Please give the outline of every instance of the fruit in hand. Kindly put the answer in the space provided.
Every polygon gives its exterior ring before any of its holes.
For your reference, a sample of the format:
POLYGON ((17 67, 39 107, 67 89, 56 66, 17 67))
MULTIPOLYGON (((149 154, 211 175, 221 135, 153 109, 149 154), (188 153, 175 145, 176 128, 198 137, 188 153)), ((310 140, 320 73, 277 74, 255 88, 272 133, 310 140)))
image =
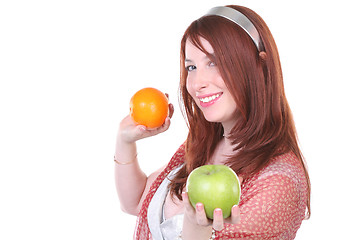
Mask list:
POLYGON ((190 202, 195 209, 196 203, 203 203, 207 218, 213 219, 213 213, 216 208, 221 208, 223 213, 223 218, 228 218, 231 214, 231 210, 233 206, 239 204, 241 190, 239 178, 236 174, 230 167, 223 165, 204 165, 193 170, 189 175, 186 186, 190 202))
POLYGON ((169 114, 168 101, 167 97, 160 91, 154 88, 143 88, 137 92, 133 95, 130 101, 130 115, 133 120, 138 124, 146 126, 148 128, 155 128, 159 127, 164 123, 166 118, 169 114))

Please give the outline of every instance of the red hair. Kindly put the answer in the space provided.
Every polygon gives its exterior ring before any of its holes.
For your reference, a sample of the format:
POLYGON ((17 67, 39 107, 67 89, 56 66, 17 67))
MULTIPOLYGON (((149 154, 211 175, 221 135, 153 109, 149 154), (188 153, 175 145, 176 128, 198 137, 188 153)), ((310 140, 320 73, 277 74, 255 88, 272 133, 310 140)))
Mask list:
POLYGON ((193 22, 186 30, 181 42, 181 63, 180 96, 183 106, 183 113, 186 119, 189 129, 186 145, 186 163, 176 175, 170 186, 171 194, 176 196, 180 199, 187 178, 190 172, 197 167, 207 164, 217 145, 223 137, 223 129, 221 123, 208 122, 186 89, 187 72, 185 68, 185 44, 188 39, 202 51, 214 60, 225 83, 236 103, 237 107, 238 120, 232 129, 229 137, 234 148, 234 154, 228 158, 226 165, 230 166, 235 172, 245 178, 256 173, 269 163, 272 158, 291 151, 296 155, 302 164, 308 185, 308 217, 310 213, 310 182, 307 170, 298 144, 296 132, 291 112, 285 95, 280 60, 277 48, 271 33, 263 19, 250 9, 243 7, 230 5, 235 9, 247 16, 257 29, 263 42, 264 52, 259 53, 255 45, 247 33, 237 25, 224 18, 217 16, 205 16, 193 22), (206 52, 200 41, 200 37, 206 39, 215 51, 213 55, 206 52))

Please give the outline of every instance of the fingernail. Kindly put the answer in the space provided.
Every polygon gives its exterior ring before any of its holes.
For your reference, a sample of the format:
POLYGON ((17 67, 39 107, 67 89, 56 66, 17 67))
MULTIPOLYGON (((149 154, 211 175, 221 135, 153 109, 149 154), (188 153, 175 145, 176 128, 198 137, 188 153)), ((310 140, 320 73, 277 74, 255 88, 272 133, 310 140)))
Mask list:
POLYGON ((197 211, 201 211, 202 209, 202 204, 201 203, 197 203, 196 206, 197 211))
POLYGON ((217 208, 214 210, 216 215, 219 216, 223 215, 222 214, 222 210, 219 208, 217 208))

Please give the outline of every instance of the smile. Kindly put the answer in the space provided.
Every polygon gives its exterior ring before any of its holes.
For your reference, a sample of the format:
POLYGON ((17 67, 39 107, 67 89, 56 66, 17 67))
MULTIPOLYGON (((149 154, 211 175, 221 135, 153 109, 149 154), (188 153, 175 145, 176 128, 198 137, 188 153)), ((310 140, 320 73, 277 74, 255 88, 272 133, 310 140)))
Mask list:
POLYGON ((216 95, 209 96, 209 97, 200 98, 199 100, 202 102, 207 103, 213 100, 214 100, 220 96, 220 94, 216 94, 216 95))
POLYGON ((208 106, 216 102, 216 101, 222 94, 223 93, 218 93, 216 94, 200 97, 199 98, 200 104, 204 107, 208 106))

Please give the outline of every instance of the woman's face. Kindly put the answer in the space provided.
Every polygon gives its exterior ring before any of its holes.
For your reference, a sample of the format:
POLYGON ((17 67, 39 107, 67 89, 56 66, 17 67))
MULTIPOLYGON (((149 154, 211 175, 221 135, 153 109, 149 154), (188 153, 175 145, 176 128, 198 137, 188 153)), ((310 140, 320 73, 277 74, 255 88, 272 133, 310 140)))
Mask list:
MULTIPOLYGON (((233 122, 236 109, 236 104, 232 96, 226 86, 220 74, 216 65, 207 55, 194 45, 187 39, 185 47, 185 67, 188 72, 186 83, 187 90, 203 113, 205 118, 210 122, 220 122, 224 124, 233 122)), ((206 51, 211 54, 214 54, 214 50, 208 41, 200 37, 201 43, 206 51)))

